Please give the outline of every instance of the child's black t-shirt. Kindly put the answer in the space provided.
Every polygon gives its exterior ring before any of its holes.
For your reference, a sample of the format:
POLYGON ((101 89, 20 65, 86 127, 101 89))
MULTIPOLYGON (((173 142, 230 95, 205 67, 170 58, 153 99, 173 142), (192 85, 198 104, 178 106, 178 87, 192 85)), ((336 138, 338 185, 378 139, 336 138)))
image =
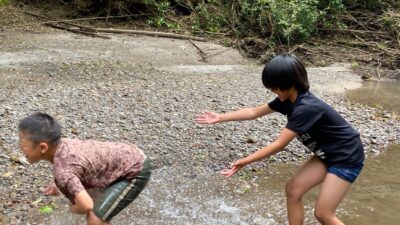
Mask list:
POLYGON ((286 127, 298 134, 297 138, 301 142, 309 149, 313 152, 324 162, 329 166, 353 167, 362 165, 364 160, 364 150, 360 138, 360 134, 337 112, 333 108, 308 91, 297 94, 299 95, 293 104, 288 100, 281 102, 278 97, 268 104, 271 109, 287 116, 288 120, 286 127))

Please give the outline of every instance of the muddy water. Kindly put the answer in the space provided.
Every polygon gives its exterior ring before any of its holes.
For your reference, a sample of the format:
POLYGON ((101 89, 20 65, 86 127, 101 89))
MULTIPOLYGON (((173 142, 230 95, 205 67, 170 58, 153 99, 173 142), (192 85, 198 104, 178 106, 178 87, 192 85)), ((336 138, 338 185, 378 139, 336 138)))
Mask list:
POLYGON ((385 152, 381 156, 374 158, 369 158, 366 163, 366 166, 359 179, 353 187, 342 206, 346 213, 343 217, 346 224, 385 225, 395 225, 400 224, 400 216, 399 212, 400 206, 400 168, 399 164, 400 154, 400 145, 393 145, 385 152))
MULTIPOLYGON (((294 170, 296 166, 288 165, 280 165, 267 174, 252 174, 251 178, 244 175, 228 179, 215 174, 202 177, 190 178, 180 177, 168 169, 156 171, 151 183, 137 201, 114 219, 114 224, 157 224, 161 225, 168 224, 187 225, 191 224, 214 225, 230 225, 234 224, 243 225, 261 225, 286 224, 286 214, 285 197, 283 191, 284 183, 294 170)), ((50 218, 51 224, 84 224, 83 218, 67 214, 65 208, 50 218)), ((307 224, 317 224, 312 219, 312 204, 307 204, 307 224)))
MULTIPOLYGON (((223 178, 216 174, 209 177, 195 178, 182 178, 168 170, 161 170, 157 171, 146 191, 128 208, 114 219, 114 224, 142 224, 213 225, 274 225, 287 224, 285 198, 283 190, 285 183, 298 167, 294 165, 279 165, 267 173, 255 174, 254 178, 241 177, 237 176, 229 179, 223 178)), ((394 146, 380 156, 368 159, 365 169, 338 210, 338 214, 346 224, 369 225, 396 225, 400 220, 400 215, 397 211, 400 207, 400 181, 398 176, 400 169, 397 162, 400 157, 400 146, 394 146)), ((84 218, 67 213, 65 208, 50 217, 50 224, 84 224, 84 218)), ((313 217, 313 205, 318 192, 318 188, 309 193, 305 198, 306 219, 305 224, 318 224, 313 217)))
MULTIPOLYGON (((348 224, 362 224, 371 225, 375 224, 384 225, 393 225, 400 224, 400 215, 398 211, 400 208, 400 167, 398 161, 400 158, 400 145, 392 145, 388 150, 378 157, 368 159, 366 163, 366 167, 357 183, 349 194, 347 200, 342 204, 348 214, 344 217, 348 224)), ((362 88, 349 91, 347 94, 350 99, 370 106, 381 107, 386 110, 389 110, 398 114, 400 113, 400 81, 394 82, 365 82, 362 88)))
MULTIPOLYGON (((192 178, 181 176, 175 173, 173 168, 166 168, 155 171, 152 181, 148 187, 135 202, 113 220, 115 224, 153 224, 166 225, 170 224, 183 225, 276 225, 287 224, 284 185, 297 169, 298 165, 280 164, 267 171, 258 173, 244 174, 227 179, 215 174, 209 174, 192 178)), ((400 217, 398 210, 400 206, 400 167, 398 161, 400 157, 400 145, 393 145, 380 156, 367 158, 365 169, 359 178, 353 186, 338 210, 338 215, 346 224, 369 225, 399 225, 400 217)), ((399 100, 393 101, 400 98, 399 82, 395 83, 366 83, 362 88, 349 92, 348 96, 353 100, 366 104, 375 104, 379 102, 380 106, 400 112, 399 100)), ((44 224, 54 224, 65 225, 86 223, 82 217, 69 214, 66 207, 62 206, 44 224)), ((319 224, 313 217, 313 206, 318 193, 318 187, 306 195, 304 199, 306 215, 305 224, 319 224)))
POLYGON ((361 88, 355 89, 347 92, 347 96, 351 99, 360 103, 368 105, 375 107, 380 107, 389 110, 393 111, 400 112, 400 81, 385 81, 383 82, 365 82, 361 88))

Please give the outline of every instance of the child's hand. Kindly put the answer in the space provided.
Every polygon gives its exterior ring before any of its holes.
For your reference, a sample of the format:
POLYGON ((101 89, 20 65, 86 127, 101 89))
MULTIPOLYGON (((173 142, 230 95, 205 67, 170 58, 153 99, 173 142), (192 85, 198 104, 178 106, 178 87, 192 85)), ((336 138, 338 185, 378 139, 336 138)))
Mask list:
POLYGON ((216 113, 207 111, 206 111, 201 114, 197 115, 195 121, 200 124, 212 124, 220 122, 220 115, 216 113))
POLYGON ((57 196, 61 193, 60 192, 54 183, 51 184, 49 184, 43 191, 44 196, 45 195, 52 196, 57 196))
POLYGON ((242 167, 246 165, 245 161, 242 159, 237 160, 234 164, 233 162, 233 164, 231 168, 232 169, 224 169, 224 170, 220 172, 220 174, 226 177, 230 177, 232 176, 239 171, 242 167))

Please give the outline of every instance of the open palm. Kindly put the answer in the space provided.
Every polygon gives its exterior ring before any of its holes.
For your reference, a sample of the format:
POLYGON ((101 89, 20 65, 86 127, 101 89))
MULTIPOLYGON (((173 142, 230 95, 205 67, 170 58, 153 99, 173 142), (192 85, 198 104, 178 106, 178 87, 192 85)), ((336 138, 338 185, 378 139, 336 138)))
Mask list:
POLYGON ((200 124, 212 124, 216 123, 220 121, 220 117, 219 114, 212 112, 206 111, 201 114, 197 115, 195 121, 200 124))
POLYGON ((233 163, 231 168, 229 169, 225 169, 220 172, 220 174, 226 177, 230 177, 237 173, 240 169, 246 165, 245 161, 242 159, 240 159, 238 160, 233 163))
POLYGON ((243 166, 231 166, 233 167, 229 169, 225 169, 220 172, 220 174, 226 177, 230 177, 237 173, 243 166))

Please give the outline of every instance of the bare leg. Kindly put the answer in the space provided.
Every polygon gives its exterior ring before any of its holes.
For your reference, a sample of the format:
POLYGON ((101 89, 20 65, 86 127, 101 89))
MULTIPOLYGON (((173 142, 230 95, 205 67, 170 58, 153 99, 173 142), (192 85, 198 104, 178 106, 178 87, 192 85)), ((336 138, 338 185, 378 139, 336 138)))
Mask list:
POLYGON ((99 218, 91 211, 87 214, 87 224, 90 225, 111 225, 111 223, 104 221, 99 218))
POLYGON ((326 225, 344 225, 344 223, 339 220, 335 215, 335 211, 339 204, 346 194, 352 184, 340 178, 333 174, 328 173, 322 184, 320 192, 316 203, 315 212, 315 216, 321 224, 326 225))
POLYGON ((289 222, 290 225, 302 225, 304 220, 304 208, 302 200, 303 195, 312 188, 316 186, 322 182, 327 174, 325 165, 322 162, 318 157, 314 156, 306 162, 299 170, 296 174, 286 185, 286 190, 287 206, 289 222))

